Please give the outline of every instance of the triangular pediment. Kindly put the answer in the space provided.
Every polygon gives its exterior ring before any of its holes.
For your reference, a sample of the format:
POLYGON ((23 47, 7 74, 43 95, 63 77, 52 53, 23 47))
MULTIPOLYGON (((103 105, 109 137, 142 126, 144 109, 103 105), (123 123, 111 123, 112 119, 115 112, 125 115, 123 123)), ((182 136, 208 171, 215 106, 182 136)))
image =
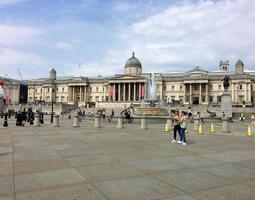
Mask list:
POLYGON ((197 66, 195 67, 189 71, 187 72, 190 74, 194 74, 198 73, 203 74, 208 73, 208 71, 199 66, 197 66))

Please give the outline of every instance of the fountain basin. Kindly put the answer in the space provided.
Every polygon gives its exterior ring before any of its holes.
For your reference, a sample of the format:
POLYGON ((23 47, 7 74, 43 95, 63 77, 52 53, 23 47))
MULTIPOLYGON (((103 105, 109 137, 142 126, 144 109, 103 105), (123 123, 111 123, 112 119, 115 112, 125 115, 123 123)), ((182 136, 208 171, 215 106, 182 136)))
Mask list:
POLYGON ((164 108, 152 107, 146 107, 142 108, 136 108, 136 111, 135 109, 134 115, 139 116, 155 116, 153 117, 158 116, 169 116, 169 114, 168 110, 164 108))

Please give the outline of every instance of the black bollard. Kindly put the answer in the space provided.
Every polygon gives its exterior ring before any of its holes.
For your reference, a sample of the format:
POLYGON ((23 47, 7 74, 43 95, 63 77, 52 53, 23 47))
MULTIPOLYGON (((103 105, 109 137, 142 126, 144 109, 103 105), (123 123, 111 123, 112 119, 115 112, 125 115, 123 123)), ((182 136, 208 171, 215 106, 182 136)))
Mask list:
POLYGON ((4 115, 4 122, 3 127, 8 127, 8 123, 7 119, 8 115, 6 112, 4 115))

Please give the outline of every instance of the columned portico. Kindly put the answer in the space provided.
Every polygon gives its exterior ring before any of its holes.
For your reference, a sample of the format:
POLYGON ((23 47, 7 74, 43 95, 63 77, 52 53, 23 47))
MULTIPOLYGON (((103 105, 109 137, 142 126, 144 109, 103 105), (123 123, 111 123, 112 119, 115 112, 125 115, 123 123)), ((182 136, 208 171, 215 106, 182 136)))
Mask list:
MULTIPOLYGON (((78 103, 79 104, 84 104, 84 106, 87 100, 87 85, 83 83, 71 83, 73 84, 69 84, 68 89, 68 97, 69 95, 68 102, 70 103, 74 103, 74 104, 78 103)), ((60 98, 62 98, 61 96, 60 98)))
POLYGON ((206 80, 185 80, 184 83, 184 89, 183 96, 184 94, 183 100, 184 98, 184 104, 191 104, 189 105, 198 104, 208 104, 208 81, 206 80))
POLYGON ((144 99, 146 93, 145 88, 146 88, 145 83, 146 85, 145 81, 124 81, 116 82, 118 81, 110 83, 109 82, 109 87, 111 91, 109 92, 109 96, 108 101, 115 101, 119 102, 132 101, 137 102, 135 101, 140 101, 143 99, 144 99))

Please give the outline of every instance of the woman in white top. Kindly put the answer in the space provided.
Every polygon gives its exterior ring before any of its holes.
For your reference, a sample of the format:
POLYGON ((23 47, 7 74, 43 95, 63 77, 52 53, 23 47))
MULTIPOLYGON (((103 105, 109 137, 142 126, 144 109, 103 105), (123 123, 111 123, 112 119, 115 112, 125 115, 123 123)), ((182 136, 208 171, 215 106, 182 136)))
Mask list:
POLYGON ((181 128, 180 134, 181 132, 180 136, 180 140, 181 141, 177 142, 183 145, 186 145, 186 138, 185 133, 187 126, 186 115, 185 117, 186 113, 183 111, 181 111, 179 119, 180 125, 180 130, 181 128))

